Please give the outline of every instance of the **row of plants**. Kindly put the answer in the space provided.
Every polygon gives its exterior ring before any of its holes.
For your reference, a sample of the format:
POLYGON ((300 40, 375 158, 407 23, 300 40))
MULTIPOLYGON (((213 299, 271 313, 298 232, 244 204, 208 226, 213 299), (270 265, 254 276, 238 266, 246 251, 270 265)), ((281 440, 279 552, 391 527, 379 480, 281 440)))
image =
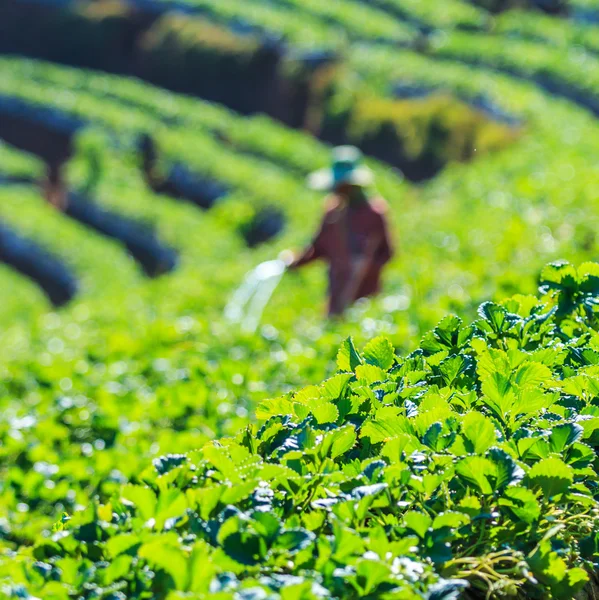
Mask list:
POLYGON ((493 38, 478 34, 454 32, 439 40, 433 51, 433 56, 465 61, 469 63, 497 69, 533 81, 546 88, 551 92, 565 97, 597 112, 598 108, 597 98, 599 63, 596 56, 576 47, 570 48, 564 54, 563 49, 545 44, 515 39, 510 39, 509 43, 498 45, 493 38))
POLYGON ((531 14, 526 11, 510 11, 503 14, 494 21, 493 32, 510 37, 520 37, 534 41, 539 41, 564 48, 580 47, 592 53, 599 53, 599 43, 593 26, 568 20, 558 19, 540 14, 531 14))
MULTIPOLYGON (((260 0, 252 0, 245 6, 238 0, 225 0, 217 5, 206 0, 185 0, 185 5, 208 14, 224 22, 242 18, 250 24, 269 32, 285 35, 289 41, 300 46, 318 43, 331 47, 336 41, 364 39, 375 39, 396 43, 410 42, 414 36, 414 31, 409 25, 399 20, 391 19, 382 11, 370 4, 352 0, 325 4, 309 0, 305 3, 300 3, 293 0, 277 0, 273 2, 264 2, 260 0), (326 31, 334 36, 317 39, 312 37, 317 33, 326 31)), ((159 4, 171 5, 173 0, 155 0, 159 4)))
MULTIPOLYGON (((392 177, 385 180, 380 174, 382 170, 378 172, 382 190, 392 202, 400 202, 402 214, 408 213, 414 224, 412 228, 402 228, 398 230, 403 247, 418 248, 418 254, 425 253, 432 260, 440 260, 433 257, 438 253, 442 258, 444 254, 433 243, 432 247, 422 243, 421 231, 425 223, 434 223, 434 229, 444 230, 443 222, 452 223, 452 230, 461 229, 460 222, 455 215, 455 205, 452 201, 453 197, 474 198, 480 193, 475 190, 481 180, 487 181, 489 192, 508 184, 504 179, 500 180, 491 174, 499 169, 498 164, 507 164, 512 171, 519 164, 522 177, 509 184, 516 195, 522 190, 529 195, 532 189, 526 174, 539 172, 539 177, 545 177, 545 172, 551 172, 549 165, 558 160, 558 154, 551 155, 551 148, 571 148, 576 141, 572 140, 566 145, 564 136, 558 131, 550 135, 550 123, 558 119, 566 119, 581 130, 589 126, 588 121, 581 121, 577 114, 566 108, 560 111, 550 103, 545 103, 536 118, 534 114, 542 95, 522 92, 528 88, 510 82, 505 78, 504 86, 505 92, 498 90, 498 95, 505 98, 508 89, 511 97, 517 89, 520 96, 520 106, 515 108, 519 110, 528 105, 531 109, 529 118, 535 118, 531 124, 531 131, 526 137, 526 143, 517 145, 518 153, 507 152, 490 163, 485 159, 475 171, 457 169, 455 173, 455 180, 461 180, 460 185, 454 182, 449 189, 443 184, 426 192, 426 196, 432 198, 447 198, 446 207, 448 212, 440 213, 438 204, 422 205, 414 202, 414 192, 408 192, 407 188, 396 188, 392 177), (547 146, 547 152, 539 154, 539 147, 547 146), (472 171, 471 179, 466 176, 472 171), (542 134, 538 133, 542 126, 542 134), (443 217, 436 216, 441 213, 443 217), (531 162, 531 157, 536 158, 531 162)), ((574 232, 569 234, 564 230, 565 237, 551 237, 558 240, 552 250, 551 244, 545 247, 540 241, 544 227, 549 227, 552 232, 559 226, 559 213, 551 215, 549 211, 543 215, 550 217, 547 221, 537 223, 539 237, 533 236, 529 239, 530 248, 543 248, 543 252, 551 251, 557 252, 567 244, 569 249, 573 243, 583 257, 587 243, 592 243, 592 222, 590 214, 578 216, 573 224, 574 232)), ((448 272, 439 281, 434 281, 435 274, 427 274, 426 260, 424 259, 408 267, 406 279, 412 283, 418 282, 418 293, 426 294, 425 290, 438 289, 449 301, 450 305, 455 303, 456 309, 468 304, 467 296, 451 299, 442 291, 446 282, 458 280, 469 281, 467 274, 470 266, 468 257, 463 263, 463 268, 456 269, 455 262, 451 267, 447 264, 448 272)), ((444 76, 447 82, 453 79, 454 83, 470 81, 470 94, 478 85, 478 89, 493 89, 489 84, 491 77, 465 77, 466 69, 450 69, 446 67, 441 69, 432 62, 416 57, 406 58, 401 61, 396 60, 397 66, 407 73, 408 66, 415 73, 421 73, 420 77, 440 78, 444 76), (443 75, 441 71, 448 71, 443 75)), ((299 234, 293 240, 293 244, 301 243, 301 238, 306 238, 312 225, 316 223, 319 203, 309 204, 314 207, 310 223, 300 213, 306 214, 307 203, 301 202, 289 202, 290 209, 297 210, 297 217, 292 220, 291 231, 295 231, 299 234)), ((289 133, 288 139, 281 135, 280 141, 275 142, 275 136, 261 138, 261 128, 256 124, 254 138, 261 141, 255 147, 251 145, 247 146, 248 150, 263 152, 266 147, 272 145, 270 152, 272 156, 285 146, 278 144, 295 143, 300 134, 289 133)), ((289 152, 292 161, 299 168, 308 170, 322 165, 327 161, 326 151, 323 147, 318 154, 314 153, 313 160, 302 159, 300 154, 289 152), (299 165, 303 160, 306 166, 299 165)), ((514 233, 521 227, 529 227, 528 221, 533 215, 528 213, 519 224, 508 226, 507 222, 512 218, 513 211, 529 210, 508 204, 503 209, 506 220, 506 232, 515 226, 514 233)), ((301 189, 302 182, 298 180, 298 187, 286 191, 282 188, 271 196, 274 202, 279 202, 286 198, 299 198, 304 193, 301 189)), ((529 268, 530 258, 519 260, 522 267, 521 271, 516 271, 504 280, 505 290, 510 290, 517 278, 529 268)), ((556 193, 561 192, 556 198, 566 197, 570 191, 574 194, 578 193, 577 189, 564 187, 564 182, 557 176, 553 183, 556 193)), ((368 56, 367 60, 373 64, 380 64, 382 73, 393 73, 392 65, 384 62, 381 49, 381 56, 368 56)), ((512 267, 502 266, 511 254, 502 254, 504 250, 498 247, 495 262, 506 275, 512 267)), ((595 176, 591 173, 589 177, 582 176, 569 182, 568 186, 579 181, 581 190, 595 176)), ((469 246, 467 226, 464 226, 456 236, 469 246)), ((472 291, 475 297, 481 297, 489 288, 482 287, 472 291)), ((478 222, 486 222, 485 207, 482 205, 478 222)), ((511 234, 505 234, 505 252, 512 242, 511 234)), ((577 170, 588 167, 579 164, 582 153, 574 164, 577 170)), ((592 212, 592 205, 590 198, 584 205, 592 212)), ((191 110, 191 104, 186 104, 188 114, 196 111, 191 110)), ((492 281, 494 274, 489 272, 488 282, 492 281)), ((282 129, 275 126, 271 126, 271 131, 282 129)), ((568 161, 574 160, 575 156, 568 155, 568 161)), ((465 206, 465 214, 470 208, 470 203, 465 206)), ((306 148, 311 150, 313 146, 311 142, 306 148)), ((241 127, 234 127, 231 129, 246 130, 241 127)), ((113 201, 118 201, 118 196, 114 196, 113 201)), ((179 155, 183 160, 183 149, 179 155)), ((224 211, 228 210, 224 202, 224 211)), ((109 78, 104 85, 108 86, 109 78)), ((590 197, 585 193, 584 198, 590 197)), ((442 260, 443 265, 448 261, 442 260)), ((256 163, 252 163, 252 170, 256 163)), ((280 244, 286 243, 283 239, 280 244)), ((459 286, 463 289, 464 283, 459 286)), ((589 147, 589 152, 594 151, 589 147)), ((455 256, 450 257, 455 261, 455 256)), ((419 316, 416 321, 423 317, 419 316)), ((518 246, 523 243, 519 241, 518 246)), ((588 142, 592 145, 592 140, 588 142)))
POLYGON ((41 162, 34 157, 21 152, 0 141, 0 177, 7 177, 34 180, 41 177, 43 173, 43 168, 41 162))

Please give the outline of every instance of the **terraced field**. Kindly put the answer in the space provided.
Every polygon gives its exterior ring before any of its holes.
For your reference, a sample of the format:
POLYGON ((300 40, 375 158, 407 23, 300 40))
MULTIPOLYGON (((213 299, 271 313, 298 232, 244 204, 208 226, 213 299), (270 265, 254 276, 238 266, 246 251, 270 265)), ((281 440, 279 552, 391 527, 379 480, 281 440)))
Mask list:
POLYGON ((497 13, 492 3, 457 0, 217 0, 44 1, 12 0, 0 6, 0 549, 0 598, 284 598, 591 598, 599 560, 597 469, 597 268, 599 205, 599 4, 591 0, 556 3, 526 2, 497 13), (252 268, 310 240, 320 220, 324 198, 306 187, 306 175, 328 164, 332 144, 360 145, 389 208, 397 254, 386 271, 383 294, 355 305, 341 321, 324 320, 325 272, 319 265, 284 276, 253 335, 224 319, 225 304, 252 268), (62 172, 70 200, 64 212, 46 202, 44 178, 50 166, 62 172), (583 267, 544 266, 558 258, 583 267))

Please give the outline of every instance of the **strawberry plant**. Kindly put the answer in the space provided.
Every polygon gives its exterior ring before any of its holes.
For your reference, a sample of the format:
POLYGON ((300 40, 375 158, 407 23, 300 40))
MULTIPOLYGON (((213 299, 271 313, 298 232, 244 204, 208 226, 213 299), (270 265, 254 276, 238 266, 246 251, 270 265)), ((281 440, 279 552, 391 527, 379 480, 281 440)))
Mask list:
POLYGON ((359 352, 349 337, 337 353, 337 373, 322 383, 261 402, 255 411, 258 422, 186 454, 168 454, 154 460, 126 484, 105 489, 96 500, 61 517, 50 536, 4 561, 4 574, 14 578, 10 593, 45 597, 126 598, 434 598, 481 597, 572 598, 588 584, 599 560, 599 499, 596 486, 599 415, 597 406, 599 341, 595 288, 599 265, 588 263, 578 268, 561 262, 545 268, 539 297, 519 295, 502 302, 481 304, 479 318, 467 326, 455 316, 444 318, 409 355, 399 356, 385 337, 374 338, 359 352))

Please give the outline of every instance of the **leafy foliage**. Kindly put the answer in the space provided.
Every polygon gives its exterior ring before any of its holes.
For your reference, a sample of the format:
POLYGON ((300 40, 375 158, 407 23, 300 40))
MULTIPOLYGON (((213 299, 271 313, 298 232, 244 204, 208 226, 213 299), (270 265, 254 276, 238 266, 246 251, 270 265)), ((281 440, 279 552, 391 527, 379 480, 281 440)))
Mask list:
POLYGON ((584 353, 594 352, 599 339, 593 309, 586 294, 573 295, 570 290, 592 287, 594 268, 559 266, 573 272, 571 286, 548 287, 546 270, 539 300, 517 297, 499 304, 485 303, 479 310, 480 319, 466 328, 456 317, 447 317, 422 340, 421 348, 402 358, 383 337, 372 340, 360 353, 348 338, 338 353, 339 373, 321 384, 263 402, 257 412, 260 423, 247 426, 235 436, 207 443, 200 450, 158 458, 130 483, 105 490, 97 501, 63 516, 48 538, 38 541, 29 556, 20 555, 24 584, 31 594, 66 599, 73 591, 90 598, 102 594, 162 598, 244 597, 317 598, 321 597, 456 598, 465 590, 490 595, 513 594, 571 598, 589 581, 588 571, 599 568, 599 550, 594 533, 599 526, 596 461, 597 411, 589 385, 598 375, 596 365, 579 360, 584 353))

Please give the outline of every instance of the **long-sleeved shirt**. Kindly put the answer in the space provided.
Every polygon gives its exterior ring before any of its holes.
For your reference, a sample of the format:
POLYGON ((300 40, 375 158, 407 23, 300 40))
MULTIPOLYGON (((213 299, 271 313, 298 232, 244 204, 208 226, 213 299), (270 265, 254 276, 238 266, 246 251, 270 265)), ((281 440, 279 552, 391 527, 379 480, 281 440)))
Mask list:
POLYGON ((292 265, 296 268, 318 259, 324 259, 329 264, 329 314, 340 314, 349 305, 360 298, 373 295, 380 291, 381 268, 392 258, 393 250, 387 224, 387 204, 380 196, 355 205, 348 205, 336 195, 332 195, 327 202, 327 207, 319 231, 311 244, 292 265))

